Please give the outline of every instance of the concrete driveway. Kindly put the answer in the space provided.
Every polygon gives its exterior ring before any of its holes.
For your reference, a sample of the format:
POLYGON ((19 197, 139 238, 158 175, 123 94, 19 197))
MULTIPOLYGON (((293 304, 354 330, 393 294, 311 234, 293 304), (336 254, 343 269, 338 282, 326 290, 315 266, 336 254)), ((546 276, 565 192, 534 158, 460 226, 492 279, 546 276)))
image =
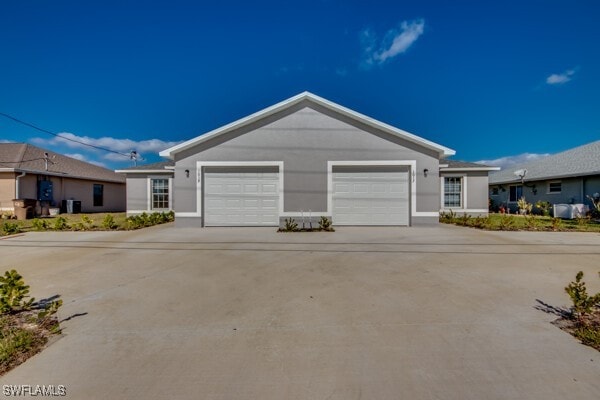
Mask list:
POLYGON ((598 399, 600 395, 600 355, 549 323, 557 317, 536 309, 537 299, 554 306, 568 306, 568 299, 563 289, 579 270, 585 271, 590 291, 600 291, 600 234, 489 232, 443 225, 434 227, 400 228, 340 228, 334 233, 277 233, 268 228, 178 229, 166 225, 133 232, 30 233, 0 241, 0 270, 15 268, 24 275, 37 299, 60 294, 65 302, 60 314, 65 335, 44 351, 0 379, 0 385, 66 385, 68 398, 79 399, 548 399, 598 399))

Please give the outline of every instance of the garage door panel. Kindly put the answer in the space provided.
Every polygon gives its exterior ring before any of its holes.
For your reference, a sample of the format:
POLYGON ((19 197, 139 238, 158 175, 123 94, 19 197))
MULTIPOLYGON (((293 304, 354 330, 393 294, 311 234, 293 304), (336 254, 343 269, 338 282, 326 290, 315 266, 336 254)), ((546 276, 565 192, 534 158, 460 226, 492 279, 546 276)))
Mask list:
POLYGON ((205 183, 204 204, 205 226, 277 226, 279 222, 279 174, 272 172, 243 172, 232 171, 228 172, 208 172, 204 174, 205 183))
POLYGON ((408 225, 409 206, 408 195, 408 172, 389 171, 383 172, 333 172, 333 222, 337 225, 408 225))

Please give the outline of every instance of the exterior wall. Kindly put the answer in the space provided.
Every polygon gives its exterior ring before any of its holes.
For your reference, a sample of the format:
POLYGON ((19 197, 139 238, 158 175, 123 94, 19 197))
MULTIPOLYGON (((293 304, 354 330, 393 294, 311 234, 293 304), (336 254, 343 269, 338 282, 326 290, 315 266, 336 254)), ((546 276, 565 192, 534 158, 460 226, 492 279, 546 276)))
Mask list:
POLYGON ((11 172, 2 172, 0 175, 0 211, 6 211, 13 210, 13 200, 15 197, 15 173, 11 172))
POLYGON ((488 214, 488 198, 487 194, 488 182, 488 171, 482 171, 446 172, 440 171, 441 180, 440 185, 441 185, 440 206, 440 211, 447 211, 451 210, 457 214, 467 214, 473 216, 484 216, 488 214), (443 195, 444 177, 461 177, 463 182, 462 189, 462 207, 448 209, 444 207, 444 199, 443 195))
POLYGON ((197 213, 197 180, 200 175, 197 170, 197 161, 282 161, 284 166, 284 212, 298 213, 309 209, 316 213, 323 213, 327 211, 328 186, 327 161, 365 161, 416 160, 415 174, 417 193, 416 212, 438 212, 440 195, 439 177, 432 173, 425 177, 422 170, 437 171, 439 167, 438 153, 380 131, 310 103, 301 103, 278 114, 271 116, 251 125, 220 136, 177 154, 174 184, 175 199, 174 206, 177 213, 197 213), (190 170, 190 178, 185 178, 185 169, 190 170))
MULTIPOLYGON (((577 204, 581 203, 590 205, 590 201, 585 196, 600 192, 600 175, 594 175, 594 176, 571 178, 546 180, 542 181, 528 182, 523 187, 523 195, 527 201, 534 204, 538 201, 547 201, 553 204, 577 204), (548 193, 548 183, 559 181, 562 183, 561 193, 548 193), (531 186, 535 184, 535 191, 531 186)), ((509 207, 512 213, 518 210, 516 202, 509 202, 509 186, 521 184, 519 182, 512 184, 489 184, 489 191, 490 197, 496 206, 504 205, 509 207), (498 195, 493 195, 491 189, 495 187, 499 188, 498 195)))
MULTIPOLYGON (((171 171, 159 174, 157 173, 130 173, 126 175, 126 194, 127 214, 139 214, 143 212, 152 212, 150 195, 151 197, 150 180, 153 178, 157 178, 170 179, 172 182, 173 174, 171 171)), ((173 202, 172 183, 171 181, 171 189, 169 196, 171 203, 173 202)))

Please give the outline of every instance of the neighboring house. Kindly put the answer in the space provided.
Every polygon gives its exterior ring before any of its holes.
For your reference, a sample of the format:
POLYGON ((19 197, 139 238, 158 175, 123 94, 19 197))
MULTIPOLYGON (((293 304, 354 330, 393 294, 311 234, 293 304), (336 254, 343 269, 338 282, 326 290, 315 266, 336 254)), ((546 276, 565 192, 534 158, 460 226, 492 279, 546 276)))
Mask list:
POLYGON ((281 226, 287 218, 293 218, 299 223, 312 221, 314 227, 321 216, 331 218, 334 225, 382 225, 405 226, 438 222, 440 210, 452 208, 460 212, 487 214, 487 174, 491 167, 465 163, 458 164, 444 159, 455 154, 453 150, 363 115, 310 93, 305 92, 268 108, 163 151, 159 154, 172 160, 175 164, 158 164, 117 171, 126 174, 128 186, 128 212, 150 211, 156 208, 155 181, 162 188, 168 188, 169 207, 176 211, 176 226, 281 226))
POLYGON ((14 211, 13 199, 33 199, 38 200, 38 214, 42 205, 53 207, 61 207, 64 200, 74 200, 81 203, 81 212, 115 212, 124 211, 126 206, 125 183, 124 177, 110 170, 46 150, 29 144, 19 143, 0 143, 0 211, 14 211))
POLYGON ((114 171, 118 173, 125 174, 127 185, 127 214, 136 214, 169 211, 173 209, 172 198, 174 169, 175 162, 170 160, 161 162, 128 168, 114 171))
POLYGON ((521 197, 525 197, 527 201, 534 204, 538 201, 547 201, 553 204, 592 204, 587 197, 600 192, 600 140, 591 143, 504 170, 500 172, 490 174, 489 181, 489 193, 495 207, 506 206, 513 212, 517 210, 517 202, 521 197))

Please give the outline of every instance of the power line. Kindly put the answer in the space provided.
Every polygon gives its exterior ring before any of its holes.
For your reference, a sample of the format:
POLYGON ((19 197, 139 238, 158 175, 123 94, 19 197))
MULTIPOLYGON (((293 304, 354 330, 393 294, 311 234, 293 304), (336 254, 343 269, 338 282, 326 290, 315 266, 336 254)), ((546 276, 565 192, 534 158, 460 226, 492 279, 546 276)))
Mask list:
POLYGON ((123 153, 99 146, 94 145, 63 136, 37 126, 28 122, 19 119, 6 113, 0 112, 0 115, 12 120, 23 125, 30 127, 37 130, 51 135, 59 138, 73 142, 96 149, 105 151, 124 156, 129 158, 132 160, 137 161, 138 155, 135 150, 128 154, 123 153))

